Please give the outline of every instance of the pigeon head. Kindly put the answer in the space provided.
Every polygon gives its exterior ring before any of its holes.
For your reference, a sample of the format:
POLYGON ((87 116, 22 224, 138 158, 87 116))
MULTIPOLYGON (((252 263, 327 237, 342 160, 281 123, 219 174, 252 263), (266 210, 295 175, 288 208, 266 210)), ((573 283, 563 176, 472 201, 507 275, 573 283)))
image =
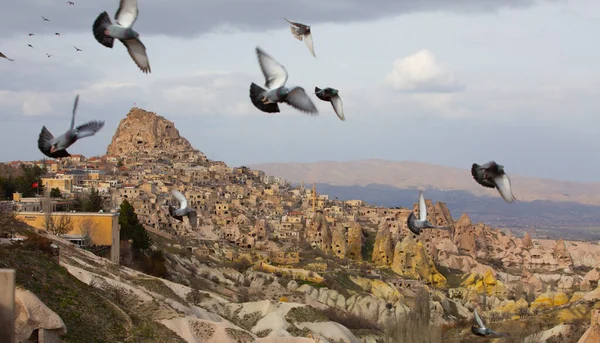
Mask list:
POLYGON ((332 87, 331 91, 331 95, 335 96, 336 95, 337 95, 339 91, 337 89, 333 89, 332 87))

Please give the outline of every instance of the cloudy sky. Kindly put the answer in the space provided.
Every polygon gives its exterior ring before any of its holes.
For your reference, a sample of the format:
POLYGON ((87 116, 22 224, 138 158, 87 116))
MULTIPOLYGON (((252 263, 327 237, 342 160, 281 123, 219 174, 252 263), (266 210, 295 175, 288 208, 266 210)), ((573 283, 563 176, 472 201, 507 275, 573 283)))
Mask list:
POLYGON ((118 0, 77 1, 73 7, 61 0, 21 0, 4 3, 0 15, 0 51, 16 61, 0 61, 0 161, 39 159, 44 156, 37 150, 37 137, 43 124, 56 135, 67 129, 75 93, 81 95, 76 123, 97 119, 106 120, 105 128, 95 136, 79 141, 68 151, 88 156, 104 154, 119 123, 134 104, 174 121, 181 134, 210 158, 236 165, 270 162, 368 159, 413 160, 464 168, 493 159, 501 163, 512 173, 578 181, 600 181, 600 68, 600 48, 596 42, 600 31, 600 3, 596 0, 455 0, 381 0, 375 1, 353 0, 139 0, 140 15, 134 26, 148 51, 152 73, 143 75, 118 41, 111 50, 94 41, 91 28, 95 18, 105 9, 112 18, 118 6, 118 0), (308 90, 330 86, 341 90, 347 121, 340 122, 329 104, 312 97, 321 115, 310 117, 282 104, 280 114, 264 114, 251 105, 248 95, 250 82, 265 83, 254 53, 258 45, 288 69, 290 86, 299 85, 308 90), (284 18, 312 25, 316 60, 304 44, 293 37, 284 18))

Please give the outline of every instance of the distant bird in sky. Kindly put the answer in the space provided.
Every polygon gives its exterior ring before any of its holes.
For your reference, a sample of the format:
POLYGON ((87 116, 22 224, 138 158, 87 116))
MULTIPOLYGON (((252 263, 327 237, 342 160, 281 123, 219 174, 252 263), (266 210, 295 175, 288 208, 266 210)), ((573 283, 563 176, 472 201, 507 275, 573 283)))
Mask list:
POLYGON ((98 16, 93 25, 93 32, 94 36, 98 42, 108 48, 112 48, 114 43, 115 38, 120 40, 126 47, 129 54, 138 67, 145 73, 150 73, 151 69, 145 47, 139 39, 139 33, 131 29, 137 19, 139 12, 137 4, 137 0, 120 0, 120 5, 115 15, 116 25, 112 24, 109 16, 105 10, 98 16))
POLYGON ((60 33, 56 32, 58 33, 55 33, 56 36, 60 36, 60 33))
POLYGON ((418 201, 419 209, 419 218, 418 220, 412 211, 407 220, 407 225, 410 231, 419 236, 422 229, 433 228, 449 230, 449 227, 442 227, 434 225, 427 220, 427 210, 425 201, 422 190, 419 193, 419 203, 418 201))
POLYGON ((46 54, 48 58, 52 57, 53 56, 47 53, 46 54))
POLYGON ((498 164, 494 161, 491 161, 483 165, 472 164, 471 173, 476 182, 485 187, 490 188, 496 188, 504 200, 508 203, 513 203, 516 199, 512 192, 510 179, 504 170, 504 166, 498 164))
POLYGON ((483 337, 487 336, 491 334, 498 336, 508 336, 508 334, 504 333, 499 333, 492 330, 484 326, 483 321, 482 321, 478 314, 476 308, 474 311, 474 317, 476 322, 479 327, 472 326, 471 329, 472 333, 478 336, 482 336, 483 337))
POLYGON ((30 36, 34 36, 34 34, 32 33, 27 34, 30 36))
POLYGON ((329 87, 322 89, 315 87, 315 93, 318 98, 322 100, 327 102, 331 102, 331 103, 336 114, 340 120, 344 121, 346 120, 344 114, 343 110, 342 101, 339 95, 339 90, 335 89, 329 87))
POLYGON ((290 28, 292 33, 295 38, 301 41, 303 40, 307 46, 312 55, 316 58, 313 45, 313 41, 311 31, 311 27, 300 23, 293 22, 284 17, 285 20, 291 25, 290 28))
POLYGON ((28 44, 28 47, 32 48, 34 47, 30 44, 28 44))
POLYGON ((71 5, 75 5, 74 2, 70 1, 67 1, 67 4, 71 5))
POLYGON ((38 147, 41 152, 48 157, 56 158, 67 157, 71 155, 65 150, 75 143, 79 139, 94 135, 97 132, 104 126, 104 121, 91 121, 74 128, 76 110, 78 105, 79 95, 76 95, 72 113, 72 118, 69 130, 55 138, 44 125, 38 137, 38 147))
POLYGON ((15 60, 7 57, 7 56, 0 52, 0 58, 4 58, 10 61, 14 61, 15 60))
POLYGON ((171 192, 174 197, 175 197, 181 206, 177 209, 169 204, 169 212, 171 216, 175 219, 179 221, 183 221, 183 216, 187 216, 192 228, 195 228, 197 224, 197 212, 190 208, 187 200, 183 194, 177 190, 173 189, 171 192))
POLYGON ((47 22, 51 21, 43 16, 41 16, 44 21, 49 21, 47 22))
POLYGON ((83 51, 75 46, 73 47, 77 50, 75 51, 83 51))
POLYGON ((260 66, 265 78, 265 84, 266 90, 252 82, 250 88, 250 98, 254 106, 266 113, 276 113, 280 111, 277 103, 284 102, 297 109, 311 115, 316 115, 318 111, 314 104, 302 87, 294 87, 289 89, 284 86, 288 78, 288 74, 285 68, 258 47, 256 47, 256 52, 260 66))

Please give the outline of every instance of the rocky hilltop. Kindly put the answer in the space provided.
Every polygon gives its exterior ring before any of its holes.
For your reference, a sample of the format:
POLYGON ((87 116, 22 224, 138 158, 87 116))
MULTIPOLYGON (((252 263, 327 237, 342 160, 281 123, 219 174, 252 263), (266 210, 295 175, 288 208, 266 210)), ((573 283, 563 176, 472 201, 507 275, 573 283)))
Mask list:
MULTIPOLYGON (((167 152, 166 158, 176 153, 187 152, 196 153, 202 156, 205 155, 192 147, 188 140, 180 136, 179 132, 175 127, 174 123, 155 113, 146 111, 134 106, 120 123, 107 150, 107 155, 113 155, 121 157, 142 154, 149 154, 158 155, 162 152, 167 152)), ((175 158, 180 157, 176 155, 175 158)))

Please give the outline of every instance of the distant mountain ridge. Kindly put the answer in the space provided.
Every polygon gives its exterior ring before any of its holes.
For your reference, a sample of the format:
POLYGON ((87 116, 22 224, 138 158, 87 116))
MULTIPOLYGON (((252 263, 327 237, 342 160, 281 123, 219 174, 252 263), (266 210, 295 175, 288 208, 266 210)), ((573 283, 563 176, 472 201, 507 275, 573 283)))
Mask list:
MULTIPOLYGON (((338 162, 334 161, 324 161, 309 163, 268 163, 249 165, 252 169, 264 170, 269 175, 281 176, 293 182, 311 182, 315 180, 319 183, 337 186, 366 186, 370 184, 386 185, 401 189, 422 188, 426 190, 455 191, 464 191, 479 197, 485 196, 500 197, 496 190, 484 188, 473 181, 469 168, 462 169, 412 161, 392 161, 377 159, 362 160, 338 162)), ((558 202, 573 202, 589 205, 600 206, 600 183, 586 183, 526 177, 513 174, 509 171, 514 194, 519 201, 528 202, 539 200, 544 200, 558 202)))

